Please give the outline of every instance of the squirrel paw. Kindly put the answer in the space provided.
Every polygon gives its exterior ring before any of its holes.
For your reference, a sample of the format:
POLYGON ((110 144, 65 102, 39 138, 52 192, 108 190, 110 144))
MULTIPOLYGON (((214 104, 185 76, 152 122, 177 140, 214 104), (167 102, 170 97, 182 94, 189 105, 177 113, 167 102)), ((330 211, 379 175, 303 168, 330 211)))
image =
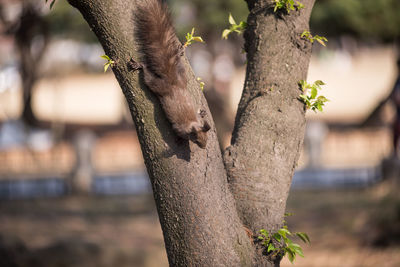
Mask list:
POLYGON ((132 58, 131 58, 129 62, 127 64, 129 70, 131 71, 135 71, 143 68, 142 64, 141 64, 137 62, 132 58))

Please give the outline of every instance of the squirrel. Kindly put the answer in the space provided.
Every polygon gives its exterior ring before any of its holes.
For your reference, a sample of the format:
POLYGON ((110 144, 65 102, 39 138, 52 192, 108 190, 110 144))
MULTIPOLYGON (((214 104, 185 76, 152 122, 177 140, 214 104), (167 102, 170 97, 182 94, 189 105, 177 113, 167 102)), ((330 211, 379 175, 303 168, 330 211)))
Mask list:
POLYGON ((140 64, 133 59, 129 63, 130 68, 135 71, 139 69, 143 71, 144 82, 151 91, 156 94, 167 117, 171 124, 174 131, 179 137, 196 143, 199 147, 205 149, 207 142, 207 133, 210 129, 210 125, 204 118, 207 113, 203 110, 197 112, 187 87, 187 79, 184 65, 182 59, 184 52, 184 48, 177 37, 170 16, 167 6, 159 0, 145 0, 138 7, 135 20, 135 36, 141 57, 140 64))

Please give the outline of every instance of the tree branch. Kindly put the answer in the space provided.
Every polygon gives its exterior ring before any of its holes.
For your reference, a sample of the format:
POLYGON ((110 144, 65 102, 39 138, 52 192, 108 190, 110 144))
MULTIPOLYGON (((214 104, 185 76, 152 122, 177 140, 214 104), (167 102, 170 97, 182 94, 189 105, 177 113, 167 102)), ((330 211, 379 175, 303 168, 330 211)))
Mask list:
POLYGON ((298 81, 306 79, 311 52, 311 45, 300 38, 301 33, 309 28, 308 23, 314 0, 300 0, 306 7, 298 11, 291 11, 288 15, 284 12, 274 12, 272 1, 247 0, 250 11, 248 18, 248 26, 245 32, 245 49, 247 53, 247 70, 244 88, 238 109, 231 144, 224 153, 224 159, 228 174, 230 188, 235 198, 238 211, 243 223, 255 232, 261 229, 275 230, 282 225, 286 202, 294 170, 297 163, 305 129, 304 105, 298 99, 301 92, 298 85, 298 81))

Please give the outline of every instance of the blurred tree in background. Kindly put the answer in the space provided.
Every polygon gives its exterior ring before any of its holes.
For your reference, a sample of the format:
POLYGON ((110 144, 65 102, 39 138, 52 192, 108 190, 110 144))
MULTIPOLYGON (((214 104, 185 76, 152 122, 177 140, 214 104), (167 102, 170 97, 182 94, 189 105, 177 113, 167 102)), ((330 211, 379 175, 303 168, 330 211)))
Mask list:
POLYGON ((177 0, 170 0, 174 15, 183 23, 177 23, 177 30, 179 35, 182 36, 194 26, 198 29, 205 38, 210 38, 211 36, 220 38, 223 29, 226 28, 228 20, 228 15, 230 12, 237 21, 244 21, 247 19, 248 9, 245 1, 239 0, 224 0, 220 1, 206 0, 195 0, 191 1, 177 0))
POLYGON ((311 18, 311 30, 324 34, 329 37, 338 37, 345 34, 350 35, 365 41, 374 41, 389 42, 395 40, 400 34, 400 17, 399 13, 400 5, 400 1, 396 0, 317 0, 311 18))
MULTIPOLYGON (((317 0, 311 18, 311 31, 320 33, 331 38, 338 37, 345 34, 353 36, 364 41, 368 41, 389 42, 395 40, 400 34, 400 17, 399 13, 400 5, 400 1, 396 0, 317 0)), ((169 4, 171 8, 176 21, 177 30, 181 39, 193 26, 204 38, 220 37, 222 31, 227 25, 228 14, 232 13, 233 17, 238 21, 246 20, 248 14, 248 10, 245 1, 241 0, 223 0, 219 1, 209 0, 195 0, 191 1, 177 0, 168 0, 169 4)), ((45 16, 50 25, 50 32, 54 36, 77 39, 87 42, 97 42, 96 38, 82 18, 76 10, 70 8, 65 1, 56 1, 56 7, 45 16)), ((236 37, 231 40, 235 41, 236 37)))
POLYGON ((57 1, 55 5, 51 10, 45 17, 49 24, 49 31, 53 37, 73 39, 80 41, 92 43, 94 42, 98 42, 95 36, 89 27, 80 14, 77 10, 71 8, 66 1, 57 1))

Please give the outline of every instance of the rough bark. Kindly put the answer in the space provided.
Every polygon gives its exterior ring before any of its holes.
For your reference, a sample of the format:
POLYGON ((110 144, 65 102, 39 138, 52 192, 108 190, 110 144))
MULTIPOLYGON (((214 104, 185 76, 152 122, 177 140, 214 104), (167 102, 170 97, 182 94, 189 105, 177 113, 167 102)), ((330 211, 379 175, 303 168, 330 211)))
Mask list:
POLYGON ((248 61, 245 84, 238 108, 231 145, 224 153, 224 159, 228 174, 230 188, 234 196, 239 214, 244 224, 255 233, 263 228, 273 232, 282 225, 286 202, 293 174, 299 155, 305 129, 304 104, 298 99, 301 92, 297 82, 306 79, 311 52, 311 44, 300 38, 302 32, 309 29, 308 23, 314 0, 302 0, 306 8, 296 11, 274 13, 272 1, 252 1, 248 0, 249 11, 248 26, 244 35, 248 61))
MULTIPOLYGON (((163 231, 168 258, 171 266, 231 266, 250 265, 253 258, 250 239, 243 228, 236 211, 233 198, 228 188, 227 179, 213 123, 209 132, 209 142, 206 149, 202 150, 192 143, 177 144, 175 135, 166 119, 157 99, 141 82, 137 73, 130 72, 127 64, 131 57, 138 58, 133 38, 133 17, 135 13, 135 1, 115 0, 69 0, 70 3, 80 11, 98 38, 107 55, 116 61, 113 71, 127 99, 137 131, 147 169, 152 185, 160 221, 163 231)), ((196 102, 207 111, 211 123, 212 119, 204 98, 192 72, 186 61, 187 72, 190 73, 188 87, 196 102)))
POLYGON ((204 151, 192 143, 177 144, 176 139, 156 97, 144 86, 137 72, 130 72, 127 64, 131 57, 137 58, 134 36, 135 1, 113 0, 69 0, 82 14, 98 38, 105 51, 116 63, 112 69, 127 99, 137 131, 145 162, 152 185, 169 261, 171 266, 279 266, 279 259, 271 264, 247 235, 243 224, 255 232, 263 228, 272 231, 281 225, 287 196, 303 137, 305 123, 304 106, 298 99, 300 92, 297 82, 306 77, 311 45, 300 39, 300 34, 308 28, 308 21, 314 0, 303 0, 306 8, 300 11, 293 11, 288 15, 281 12, 274 14, 271 1, 248 1, 250 12, 245 38, 248 55, 247 75, 242 97, 238 110, 231 146, 227 149, 223 160, 220 152, 215 130, 209 110, 189 65, 185 62, 189 79, 188 88, 197 104, 207 111, 212 129, 209 133, 209 143, 204 151))

